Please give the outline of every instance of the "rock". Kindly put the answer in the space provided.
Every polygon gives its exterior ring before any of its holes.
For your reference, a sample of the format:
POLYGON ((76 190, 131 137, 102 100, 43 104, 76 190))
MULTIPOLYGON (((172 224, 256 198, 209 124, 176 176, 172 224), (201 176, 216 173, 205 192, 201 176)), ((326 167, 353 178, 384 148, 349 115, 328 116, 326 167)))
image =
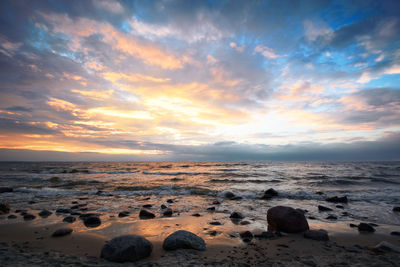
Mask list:
POLYGON ((63 222, 72 223, 76 221, 76 218, 72 216, 68 216, 64 218, 63 221, 63 222))
POLYGON ((215 211, 215 207, 210 207, 206 209, 208 210, 206 211, 215 211))
POLYGON ((270 231, 281 231, 291 233, 303 232, 309 229, 309 226, 307 220, 304 215, 304 214, 290 207, 284 206, 276 206, 269 209, 267 213, 268 229, 270 231))
POLYGON ((7 217, 9 219, 15 219, 18 217, 16 215, 12 214, 7 217))
POLYGON ((101 257, 107 260, 115 262, 134 262, 141 259, 148 257, 152 253, 153 245, 148 240, 141 236, 133 235, 124 235, 112 239, 104 245, 101 251, 101 257))
POLYGON ((328 198, 324 199, 329 202, 340 203, 348 203, 348 201, 347 196, 340 197, 336 196, 328 198))
POLYGON ((318 205, 318 210, 323 212, 324 211, 332 211, 332 209, 321 205, 318 205))
POLYGON ((168 198, 167 203, 173 203, 175 201, 173 199, 169 199, 168 198))
POLYGON ((400 253, 400 247, 392 244, 388 242, 384 241, 381 242, 372 249, 376 252, 384 252, 391 251, 400 253))
POLYGON ((97 217, 101 215, 98 213, 87 213, 85 214, 80 214, 79 217, 80 219, 84 220, 85 218, 92 217, 92 216, 97 217))
MULTIPOLYGON (((400 232, 396 231, 394 231, 390 233, 391 235, 400 236, 400 232)), ((11 216, 11 215, 10 214, 10 216, 11 216)))
POLYGON ((336 205, 336 208, 344 209, 344 206, 342 205, 336 205))
POLYGON ((264 192, 264 195, 260 198, 263 199, 271 199, 273 197, 278 196, 278 192, 272 188, 269 189, 264 192))
POLYGON ((231 200, 240 200, 243 198, 240 196, 235 196, 231 198, 229 199, 231 200))
POLYGON ((118 217, 122 218, 120 217, 125 217, 129 216, 130 212, 128 211, 123 211, 119 213, 118 216, 118 217))
POLYGON ((73 231, 73 229, 69 228, 63 228, 56 230, 52 235, 52 237, 59 237, 67 235, 72 233, 73 231))
POLYGON ((150 204, 146 204, 141 207, 145 208, 152 208, 152 205, 150 204))
POLYGON ((348 225, 353 228, 359 227, 358 226, 358 225, 351 223, 348 225))
POLYGON ((144 209, 141 209, 139 215, 140 219, 150 219, 155 218, 155 215, 152 213, 144 209))
POLYGON ((97 227, 101 225, 101 221, 99 217, 95 216, 90 216, 88 217, 84 217, 83 220, 85 226, 88 227, 92 228, 97 227))
POLYGON ((327 231, 326 231, 322 229, 318 230, 308 230, 304 232, 304 237, 310 239, 320 241, 328 241, 329 239, 329 237, 327 231))
POLYGON ((196 235, 190 232, 183 230, 179 230, 170 235, 164 240, 163 245, 164 250, 188 249, 193 249, 201 251, 203 251, 206 249, 206 245, 203 239, 196 235))
POLYGON ((25 221, 33 220, 37 217, 31 214, 25 214, 23 217, 25 221))
POLYGON ((241 213, 237 212, 233 212, 230 216, 231 219, 235 219, 239 220, 244 218, 244 217, 241 213))
POLYGON ((366 223, 360 223, 358 226, 358 231, 363 232, 375 232, 375 229, 370 225, 366 223))
POLYGON ((58 177, 52 177, 48 180, 52 183, 56 183, 60 181, 60 178, 58 177))
POLYGON ((209 222, 210 225, 223 225, 221 223, 217 221, 212 221, 214 222, 209 222))
POLYGON ((167 217, 171 217, 173 213, 172 209, 168 208, 163 212, 163 215, 167 217))
POLYGON ((209 231, 208 230, 208 235, 213 236, 215 236, 219 233, 217 231, 213 230, 209 231))
POLYGON ((374 227, 377 227, 380 226, 374 223, 370 223, 368 224, 374 227))
POLYGON ((235 193, 234 195, 233 193, 228 191, 228 192, 225 193, 225 197, 229 199, 231 199, 235 197, 235 193))
POLYGON ((71 209, 68 209, 60 208, 56 210, 56 213, 71 213, 72 212, 71 209))
POLYGON ((196 214, 192 214, 191 216, 198 217, 202 216, 198 213, 194 213, 196 214))
POLYGON ((162 204, 161 207, 161 209, 166 209, 168 207, 166 205, 162 204))
POLYGON ((248 243, 249 242, 253 239, 253 234, 249 231, 244 231, 246 232, 242 232, 241 231, 240 236, 243 241, 244 242, 248 243))
POLYGON ((9 187, 0 187, 0 193, 13 192, 13 188, 9 187))
POLYGON ((400 212, 400 207, 396 206, 398 207, 394 207, 393 210, 395 212, 400 212))
POLYGON ((37 202, 32 200, 27 203, 29 204, 35 204, 37 202))
POLYGON ((8 203, 0 203, 0 216, 1 214, 5 214, 9 213, 10 209, 10 207, 8 203))
POLYGON ((45 209, 41 211, 37 214, 41 217, 44 218, 46 218, 52 214, 52 212, 45 209))
POLYGON ((211 203, 215 205, 220 205, 221 203, 219 201, 215 200, 211 203))
POLYGON ((316 194, 321 195, 325 194, 321 191, 317 191, 316 194))
POLYGON ((316 220, 317 219, 313 216, 308 216, 307 218, 312 220, 316 220))
POLYGON ((73 205, 75 206, 71 206, 70 209, 77 209, 81 207, 78 205, 73 205))
POLYGON ((326 219, 331 220, 337 220, 337 217, 333 215, 328 215, 330 216, 326 217, 326 219))
POLYGON ((240 225, 247 225, 252 224, 248 221, 242 221, 241 220, 240 225))

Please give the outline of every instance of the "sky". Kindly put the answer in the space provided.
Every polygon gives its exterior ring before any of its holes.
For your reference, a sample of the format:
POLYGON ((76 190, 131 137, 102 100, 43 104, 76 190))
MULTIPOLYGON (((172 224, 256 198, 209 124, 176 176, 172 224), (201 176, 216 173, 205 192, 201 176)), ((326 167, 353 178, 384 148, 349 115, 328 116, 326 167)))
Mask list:
POLYGON ((400 160, 400 1, 321 1, 227 1, 184 1, 157 1, 55 0, 42 1, 2 0, 0 4, 0 161, 53 160, 196 161, 245 160, 400 160))

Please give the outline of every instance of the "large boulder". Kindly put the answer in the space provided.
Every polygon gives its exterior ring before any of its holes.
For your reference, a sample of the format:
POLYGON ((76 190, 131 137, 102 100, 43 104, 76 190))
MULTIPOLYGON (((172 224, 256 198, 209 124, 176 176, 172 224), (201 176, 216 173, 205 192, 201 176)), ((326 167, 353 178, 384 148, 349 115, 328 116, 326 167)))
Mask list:
POLYGON ((206 249, 206 245, 203 239, 196 235, 190 232, 183 230, 179 230, 170 235, 164 240, 163 244, 163 248, 166 250, 187 249, 193 249, 201 251, 203 251, 206 249))
POLYGON ((276 206, 269 209, 267 213, 268 231, 280 231, 290 233, 294 233, 303 232, 310 229, 307 220, 302 212, 290 207, 284 206, 276 206))
POLYGON ((114 262, 124 262, 128 261, 133 262, 147 257, 151 254, 153 247, 150 241, 141 236, 133 235, 124 235, 114 238, 105 244, 102 249, 101 253, 101 257, 114 262))

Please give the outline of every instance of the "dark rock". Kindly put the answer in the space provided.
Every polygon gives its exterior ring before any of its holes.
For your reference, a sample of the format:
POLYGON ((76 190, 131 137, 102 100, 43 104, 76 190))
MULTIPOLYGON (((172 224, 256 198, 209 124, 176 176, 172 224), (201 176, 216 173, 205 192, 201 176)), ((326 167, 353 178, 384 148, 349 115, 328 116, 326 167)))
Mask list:
POLYGON ((56 210, 56 213, 71 213, 71 209, 68 209, 60 208, 56 210))
POLYGON ((225 193, 225 197, 229 199, 231 199, 235 197, 235 193, 234 195, 233 193, 228 191, 228 192, 225 193))
POLYGON ((146 204, 141 207, 145 208, 152 208, 152 205, 150 204, 146 204))
POLYGON ((328 198, 324 199, 329 202, 340 203, 348 203, 348 201, 347 196, 340 197, 336 196, 328 198))
POLYGON ((206 211, 215 211, 215 207, 210 207, 206 209, 208 210, 206 211))
POLYGON ((272 188, 269 189, 264 192, 264 195, 260 198, 263 199, 271 199, 273 197, 278 196, 278 192, 272 188))
POLYGON ((100 214, 98 213, 87 213, 79 215, 79 218, 84 220, 86 218, 94 216, 97 217, 95 216, 100 216, 100 214))
POLYGON ((366 223, 360 223, 358 226, 358 231, 363 232, 375 232, 375 229, 370 225, 366 223))
POLYGON ((323 212, 324 211, 332 211, 332 209, 321 205, 318 205, 318 210, 323 212))
POLYGON ((372 249, 373 251, 378 253, 389 252, 395 252, 400 253, 400 247, 390 243, 386 241, 382 241, 372 249))
POLYGON ((342 212, 342 216, 349 216, 349 213, 347 212, 342 212))
POLYGON ((155 218, 155 215, 152 213, 144 209, 141 209, 139 215, 140 219, 150 219, 155 218))
POLYGON ((188 249, 193 249, 203 251, 206 249, 206 245, 203 239, 196 235, 190 232, 183 230, 179 230, 170 235, 164 240, 163 245, 164 250, 188 249))
POLYGON ((394 207, 393 210, 395 212, 400 212, 400 207, 394 207))
POLYGON ((0 187, 0 193, 13 192, 13 188, 9 187, 0 187))
POLYGON ((240 225, 247 225, 252 224, 248 221, 242 221, 241 220, 240 225))
POLYGON ((71 204, 78 204, 78 201, 72 201, 71 204))
POLYGON ((18 217, 16 215, 12 214, 8 216, 8 219, 15 219, 18 217))
POLYGON ((198 213, 194 213, 196 214, 192 214, 192 216, 196 217, 200 217, 201 215, 198 213))
POLYGON ((97 227, 101 225, 101 221, 99 217, 95 216, 90 216, 88 217, 84 217, 83 220, 85 226, 88 227, 92 228, 97 227))
POLYGON ((64 218, 63 221, 63 222, 72 223, 76 221, 76 218, 72 216, 68 216, 64 218))
POLYGON ((83 214, 79 212, 78 212, 71 212, 70 215, 72 215, 79 216, 83 214))
POLYGON ((32 200, 27 203, 29 204, 35 204, 37 202, 32 200))
POLYGON ((169 199, 168 198, 167 203, 173 203, 175 201, 173 199, 169 199))
POLYGON ((215 236, 219 233, 217 231, 213 230, 211 231, 210 232, 209 230, 208 235, 213 236, 215 236))
POLYGON ((118 217, 122 218, 120 217, 125 217, 129 216, 130 212, 128 211, 123 211, 119 213, 118 216, 118 217))
POLYGON ((219 201, 215 200, 212 202, 212 204, 217 205, 221 204, 219 201))
POLYGON ((377 227, 380 226, 374 223, 370 223, 368 224, 374 227, 377 227))
POLYGON ((173 213, 172 209, 168 208, 163 212, 163 215, 167 217, 171 217, 173 213))
POLYGON ((75 206, 71 206, 70 209, 77 209, 81 207, 78 205, 73 205, 75 206))
POLYGON ((251 241, 253 238, 253 234, 249 231, 244 231, 246 232, 242 232, 241 231, 240 236, 244 243, 245 241, 246 243, 251 241))
POLYGON ((331 220, 337 220, 337 217, 333 215, 328 215, 330 216, 326 217, 326 219, 331 220))
POLYGON ((344 206, 342 205, 336 205, 336 208, 344 209, 344 206))
POLYGON ((276 235, 272 232, 261 232, 263 233, 254 235, 255 238, 262 239, 268 239, 276 237, 276 235))
POLYGON ((44 218, 46 218, 52 214, 52 212, 45 209, 41 211, 37 214, 41 217, 44 218))
MULTIPOLYGON (((394 231, 390 233, 391 235, 400 236, 400 232, 396 231, 394 231)), ((10 214, 10 216, 11 216, 11 215, 10 214)))
POLYGON ((20 214, 21 216, 25 216, 27 213, 28 215, 27 211, 21 211, 20 214))
POLYGON ((229 199, 231 200, 240 200, 243 198, 240 196, 235 196, 231 198, 229 199))
POLYGON ((9 213, 10 209, 10 207, 8 203, 0 203, 0 214, 5 214, 9 213))
POLYGON ((24 210, 22 210, 18 209, 14 211, 17 213, 20 213, 25 212, 25 213, 28 211, 24 210))
POLYGON ((237 212, 233 212, 230 216, 231 219, 237 219, 239 220, 244 218, 244 217, 241 213, 237 212))
POLYGON ((209 222, 210 225, 223 225, 221 223, 217 221, 212 221, 214 222, 209 222))
POLYGON ((166 205, 162 204, 161 207, 161 209, 166 209, 168 207, 166 205))
POLYGON ((353 228, 359 227, 358 226, 358 225, 350 223, 349 226, 353 228))
POLYGON ((317 191, 316 194, 321 195, 325 194, 321 191, 317 191))
POLYGON ((141 236, 133 235, 125 235, 114 238, 103 246, 101 253, 101 257, 107 260, 115 262, 134 262, 141 259, 148 257, 151 253, 153 248, 152 244, 148 240, 141 236))
POLYGON ((73 229, 69 228, 63 228, 56 230, 52 235, 52 237, 59 237, 67 235, 72 233, 73 231, 73 229))
POLYGON ((309 226, 307 220, 304 215, 304 214, 290 207, 282 206, 276 206, 269 209, 267 213, 268 229, 270 231, 281 231, 291 233, 303 232, 309 229, 309 226))
POLYGON ((37 217, 31 214, 25 214, 23 217, 25 221, 27 221, 32 220, 36 218, 37 217))
POLYGON ((328 241, 329 239, 329 237, 327 231, 326 231, 322 229, 318 230, 308 230, 304 232, 304 237, 310 239, 320 241, 328 241))
POLYGON ((317 219, 313 216, 308 216, 307 218, 311 220, 315 220, 317 219))

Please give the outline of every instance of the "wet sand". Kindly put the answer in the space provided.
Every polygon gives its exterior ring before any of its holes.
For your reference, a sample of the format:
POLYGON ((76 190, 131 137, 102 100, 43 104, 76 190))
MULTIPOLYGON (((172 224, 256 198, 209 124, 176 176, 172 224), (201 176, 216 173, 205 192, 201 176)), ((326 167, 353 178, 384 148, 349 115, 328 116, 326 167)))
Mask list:
MULTIPOLYGON (((105 261, 99 257, 101 249, 106 241, 123 234, 137 234, 145 237, 153 243, 153 252, 149 258, 136 262, 135 265, 186 266, 212 265, 221 266, 240 266, 240 264, 254 266, 332 266, 336 265, 347 266, 397 266, 400 261, 400 253, 389 252, 378 254, 370 249, 382 241, 386 241, 400 247, 400 237, 391 235, 389 231, 399 231, 392 226, 378 225, 375 233, 361 234, 355 229, 349 227, 349 222, 336 222, 328 223, 309 219, 310 229, 317 229, 323 228, 329 231, 330 241, 317 241, 304 238, 302 234, 288 234, 270 239, 258 239, 254 238, 247 244, 240 239, 239 233, 248 230, 255 234, 266 231, 267 226, 264 221, 259 222, 250 218, 244 218, 251 223, 245 226, 229 219, 229 213, 222 211, 210 212, 202 211, 200 217, 193 217, 191 212, 175 214, 171 217, 161 217, 158 213, 155 219, 142 220, 138 218, 138 211, 133 211, 128 217, 118 218, 117 214, 102 213, 100 217, 103 222, 99 227, 87 228, 79 218, 72 224, 61 221, 66 216, 53 214, 46 218, 37 217, 31 221, 24 221, 21 216, 13 220, 8 219, 4 214, 0 223, 0 264, 4 266, 13 263, 24 265, 52 266, 57 265, 122 265, 105 261), (163 251, 161 242, 170 234, 177 230, 185 230, 195 233, 204 239, 208 248, 203 252, 191 250, 163 251), (57 229, 67 227, 74 229, 71 235, 60 237, 51 237, 52 233, 57 229), (216 221, 222 225, 210 225, 216 221), (210 235, 211 231, 216 231, 215 235, 210 235)), ((32 214, 37 215, 40 210, 27 210, 32 214)))

